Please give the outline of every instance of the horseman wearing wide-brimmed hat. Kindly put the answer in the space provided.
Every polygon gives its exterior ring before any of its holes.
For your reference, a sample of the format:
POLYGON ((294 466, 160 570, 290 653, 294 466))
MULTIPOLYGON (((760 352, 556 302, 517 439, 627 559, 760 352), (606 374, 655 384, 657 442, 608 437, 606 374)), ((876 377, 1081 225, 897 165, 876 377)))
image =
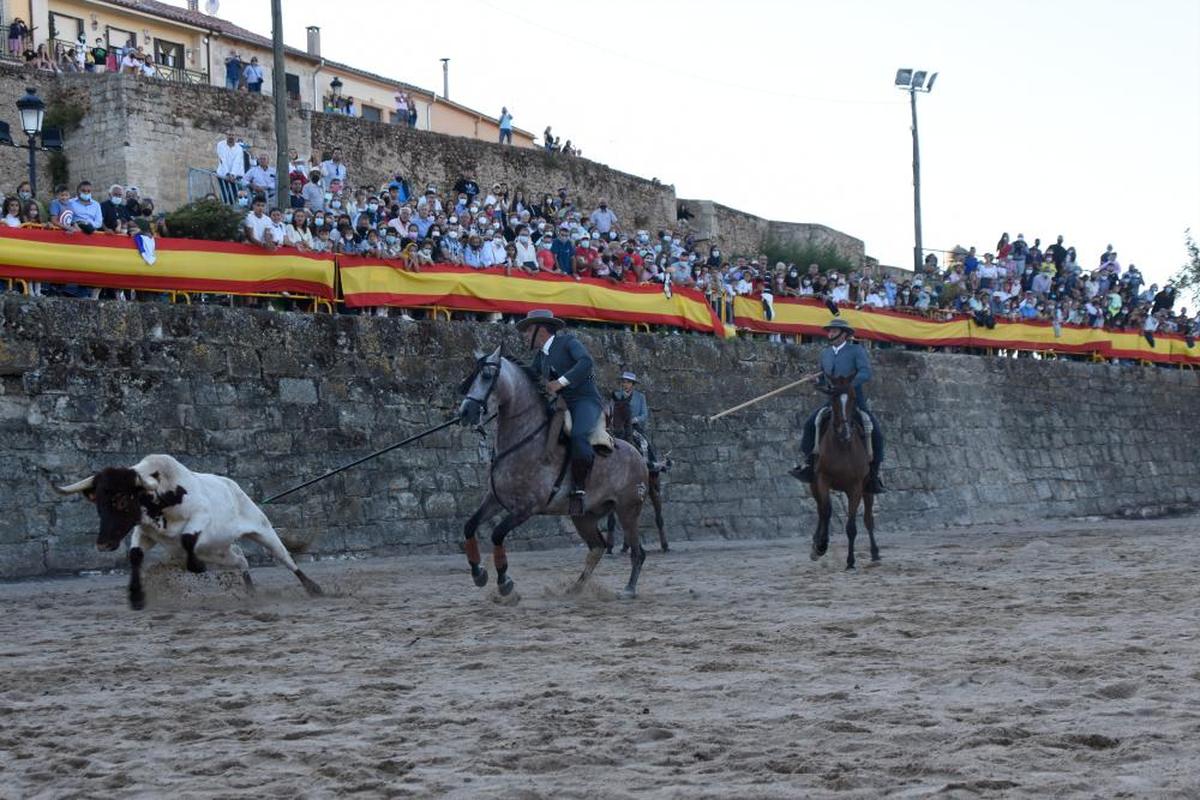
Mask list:
POLYGON ((585 506, 585 487, 596 454, 588 438, 602 416, 601 396, 594 382, 593 360, 583 344, 572 334, 563 330, 566 324, 549 310, 535 308, 515 324, 525 338, 530 348, 536 352, 531 367, 551 396, 559 395, 564 399, 572 417, 572 427, 569 446, 572 489, 570 514, 581 514, 585 506))
POLYGON ((648 433, 649 415, 649 408, 645 394, 637 388, 639 380, 635 372, 624 370, 620 376, 620 387, 611 394, 614 403, 628 403, 634 443, 646 459, 648 468, 653 472, 663 471, 667 469, 670 461, 659 463, 648 433))
MULTIPOLYGON (((824 326, 830 345, 822 351, 820 361, 822 373, 817 385, 828 388, 832 378, 843 378, 853 376, 852 385, 855 391, 857 407, 868 414, 873 425, 871 440, 873 453, 866 489, 875 495, 884 491, 879 476, 879 470, 883 455, 883 438, 880 425, 870 409, 864 386, 873 377, 866 348, 852 340, 855 331, 851 325, 842 319, 834 319, 824 326)), ((815 480, 814 460, 815 428, 816 418, 822 409, 818 408, 808 418, 803 428, 801 447, 806 462, 791 471, 792 476, 810 483, 815 480)), ((829 406, 828 401, 822 408, 829 406)))

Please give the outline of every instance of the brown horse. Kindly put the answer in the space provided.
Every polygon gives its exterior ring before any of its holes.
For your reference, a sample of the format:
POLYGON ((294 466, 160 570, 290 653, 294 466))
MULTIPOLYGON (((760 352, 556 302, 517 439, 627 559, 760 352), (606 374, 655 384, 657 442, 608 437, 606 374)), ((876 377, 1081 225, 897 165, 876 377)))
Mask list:
MULTIPOLYGON (((465 397, 458 412, 464 424, 478 425, 493 398, 497 408, 496 452, 489 467, 489 492, 464 527, 465 549, 474 583, 481 588, 488 582, 488 572, 482 565, 476 534, 478 526, 503 510, 507 514, 493 529, 491 536, 499 593, 507 596, 513 589, 504 542, 506 535, 534 515, 567 516, 569 487, 564 485, 568 464, 567 448, 554 433, 560 428, 561 414, 552 414, 535 381, 525 369, 503 357, 501 347, 490 354, 478 357, 474 370, 459 389, 465 397)), ((586 582, 605 552, 606 542, 598 523, 612 512, 617 515, 631 551, 631 574, 621 597, 635 598, 639 575, 646 557, 637 528, 647 490, 648 472, 643 455, 628 442, 616 441, 612 454, 597 457, 587 483, 587 504, 582 515, 570 518, 589 549, 584 568, 574 588, 586 582)))
POLYGON ((869 473, 870 459, 866 450, 864 432, 852 384, 853 376, 832 379, 830 411, 821 430, 812 493, 818 507, 818 525, 812 539, 811 560, 818 560, 828 550, 830 521, 832 513, 831 491, 841 491, 846 495, 848 516, 845 529, 848 541, 847 570, 855 569, 854 545, 857 533, 856 519, 860 500, 864 507, 864 520, 870 539, 871 561, 881 560, 874 534, 873 494, 865 492, 865 484, 869 473))
MULTIPOLYGON (((613 436, 637 446, 633 424, 630 404, 627 398, 625 401, 614 400, 610 407, 609 418, 609 429, 613 436)), ((653 506, 661 551, 669 552, 669 544, 665 535, 661 491, 661 470, 649 469, 648 494, 653 506)), ((617 520, 615 514, 609 514, 607 526, 606 551, 611 554, 614 543, 617 520)), ((628 545, 622 547, 622 554, 627 549, 628 545)))

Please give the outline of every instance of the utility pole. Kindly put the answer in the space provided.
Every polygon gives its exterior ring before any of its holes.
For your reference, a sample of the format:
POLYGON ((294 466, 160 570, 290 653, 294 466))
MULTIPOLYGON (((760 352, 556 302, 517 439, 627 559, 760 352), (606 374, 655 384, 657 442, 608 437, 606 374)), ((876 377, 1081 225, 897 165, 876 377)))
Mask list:
POLYGON ((444 79, 443 96, 444 100, 449 100, 448 79, 448 64, 451 58, 440 58, 443 65, 443 75, 444 79))
POLYGON ((919 273, 923 265, 923 250, 921 216, 920 187, 920 168, 918 130, 916 103, 916 91, 913 87, 909 91, 911 104, 912 122, 913 168, 915 242, 914 251, 914 271, 919 273))
POLYGON ((287 103, 286 70, 283 39, 282 0, 272 0, 273 64, 273 80, 275 107, 275 133, 277 142, 275 204, 279 205, 283 186, 287 179, 289 168, 287 125, 287 103))

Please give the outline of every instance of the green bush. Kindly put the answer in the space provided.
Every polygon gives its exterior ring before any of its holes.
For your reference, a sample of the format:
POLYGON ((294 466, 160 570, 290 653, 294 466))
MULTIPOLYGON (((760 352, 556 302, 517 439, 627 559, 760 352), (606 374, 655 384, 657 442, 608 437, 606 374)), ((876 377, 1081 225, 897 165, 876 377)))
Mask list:
POLYGON ((166 223, 172 237, 218 241, 233 241, 239 238, 242 230, 245 212, 213 200, 201 200, 180 207, 166 216, 166 223))
POLYGON ((762 250, 772 264, 779 262, 790 263, 805 268, 814 263, 818 264, 822 273, 832 270, 844 272, 851 270, 853 266, 850 260, 838 252, 832 244, 821 246, 811 241, 800 244, 775 240, 769 240, 762 250))
MULTIPOLYGON (((46 110, 43 120, 43 128, 58 128, 62 130, 64 138, 69 134, 79 128, 86 111, 82 107, 52 100, 46 110)), ((69 161, 63 151, 54 151, 49 154, 48 165, 52 185, 69 183, 69 161)))

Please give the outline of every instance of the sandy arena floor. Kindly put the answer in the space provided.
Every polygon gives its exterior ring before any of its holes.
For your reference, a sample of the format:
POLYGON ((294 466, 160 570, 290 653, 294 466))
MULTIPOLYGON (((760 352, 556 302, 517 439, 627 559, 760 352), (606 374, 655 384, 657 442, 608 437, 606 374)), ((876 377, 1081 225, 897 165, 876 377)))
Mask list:
POLYGON ((564 592, 583 562, 583 548, 510 555, 520 603, 509 607, 471 584, 461 556, 316 563, 306 570, 335 596, 310 601, 283 569, 257 568, 260 596, 245 600, 216 579, 154 572, 144 613, 127 609, 123 575, 0 585, 0 798, 414 797, 569 798, 1031 797, 1200 797, 1200 518, 1143 522, 1084 522, 882 535, 883 566, 843 573, 844 537, 839 534, 823 562, 810 563, 807 542, 680 544, 667 556, 651 551, 638 601, 614 599, 627 574, 627 560, 606 557, 591 588, 574 598, 564 592))

